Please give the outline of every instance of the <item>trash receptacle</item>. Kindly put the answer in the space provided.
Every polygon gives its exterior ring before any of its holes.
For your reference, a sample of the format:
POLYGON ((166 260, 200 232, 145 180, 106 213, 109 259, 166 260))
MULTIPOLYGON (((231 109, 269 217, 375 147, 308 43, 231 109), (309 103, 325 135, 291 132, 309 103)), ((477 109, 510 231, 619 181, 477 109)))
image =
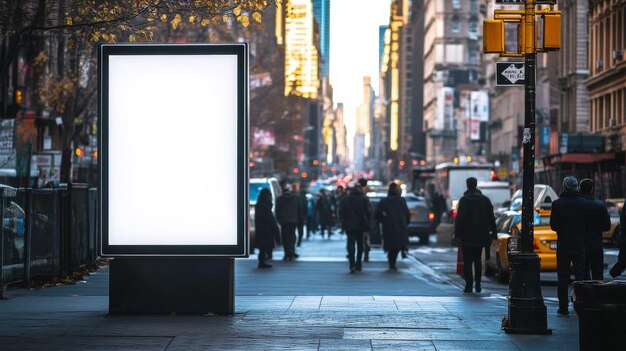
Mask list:
POLYGON ((580 350, 625 350, 624 334, 626 336, 626 281, 574 281, 573 290, 574 307, 579 317, 579 344, 580 350))

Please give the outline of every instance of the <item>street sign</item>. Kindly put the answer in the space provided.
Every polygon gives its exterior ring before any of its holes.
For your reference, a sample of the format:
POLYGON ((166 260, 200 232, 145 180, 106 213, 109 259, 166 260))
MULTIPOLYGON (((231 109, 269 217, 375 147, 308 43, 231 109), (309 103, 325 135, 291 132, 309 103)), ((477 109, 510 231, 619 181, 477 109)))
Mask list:
POLYGON ((496 62, 496 86, 525 86, 525 76, 524 63, 508 62, 496 62))

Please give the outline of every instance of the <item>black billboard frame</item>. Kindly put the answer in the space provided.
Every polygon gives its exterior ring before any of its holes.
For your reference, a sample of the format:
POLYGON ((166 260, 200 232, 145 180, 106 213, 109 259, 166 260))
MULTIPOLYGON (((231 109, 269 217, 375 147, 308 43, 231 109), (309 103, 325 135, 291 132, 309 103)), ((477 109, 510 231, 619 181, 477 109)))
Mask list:
POLYGON ((99 203, 100 243, 100 256, 105 257, 204 257, 225 258, 248 257, 250 245, 248 227, 249 206, 248 202, 249 174, 248 164, 249 136, 249 53, 248 44, 244 42, 228 44, 101 44, 98 49, 98 145, 99 203), (235 55, 237 59, 237 205, 237 245, 109 245, 108 209, 109 203, 109 184, 108 180, 109 160, 108 147, 109 133, 108 125, 109 119, 109 111, 108 107, 109 97, 108 89, 109 59, 113 55, 235 55))

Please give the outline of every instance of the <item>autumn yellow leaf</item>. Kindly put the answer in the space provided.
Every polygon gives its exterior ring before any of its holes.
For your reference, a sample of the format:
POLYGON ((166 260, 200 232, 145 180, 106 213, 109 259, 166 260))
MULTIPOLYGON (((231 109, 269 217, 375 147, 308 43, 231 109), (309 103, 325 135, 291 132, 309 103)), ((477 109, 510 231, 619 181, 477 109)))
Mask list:
POLYGON ((194 15, 190 15, 188 20, 190 23, 194 23, 196 18, 194 15))
POLYGON ((181 14, 176 14, 174 18, 170 23, 171 23, 173 29, 176 29, 179 24, 180 23, 182 19, 180 15, 181 14))
POLYGON ((210 20, 205 18, 206 19, 202 19, 201 21, 201 25, 203 26, 206 26, 210 24, 210 20))
POLYGON ((256 10, 260 10, 264 8, 263 7, 265 3, 265 0, 262 4, 260 1, 257 1, 256 4, 256 10))
POLYGON ((260 12, 255 12, 252 14, 252 18, 257 22, 261 22, 262 20, 262 16, 260 12))
POLYGON ((223 15, 222 20, 223 18, 223 22, 228 22, 229 17, 227 16, 229 15, 223 15))
POLYGON ((134 34, 130 34, 128 38, 130 42, 135 42, 136 40, 136 38, 134 34))
POLYGON ((241 13, 241 6, 237 6, 234 10, 233 8, 233 13, 235 16, 239 16, 241 13))
POLYGON ((247 27, 249 24, 249 17, 246 15, 242 15, 237 18, 238 20, 242 25, 242 26, 247 27))
POLYGON ((66 25, 70 26, 74 24, 73 23, 72 17, 68 16, 66 18, 66 25))
POLYGON ((42 51, 35 57, 34 62, 36 64, 47 61, 47 57, 45 52, 43 51, 42 51))
POLYGON ((107 33, 103 33, 102 36, 102 37, 105 41, 109 41, 109 35, 107 33))
POLYGON ((163 22, 167 21, 167 16, 166 14, 162 14, 160 17, 160 20, 163 22))

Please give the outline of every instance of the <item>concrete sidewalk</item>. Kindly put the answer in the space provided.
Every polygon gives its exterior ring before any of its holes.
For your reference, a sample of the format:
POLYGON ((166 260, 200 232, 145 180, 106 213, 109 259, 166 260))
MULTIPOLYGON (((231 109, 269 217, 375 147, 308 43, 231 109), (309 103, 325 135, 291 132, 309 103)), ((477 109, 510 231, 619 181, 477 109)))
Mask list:
POLYGON ((508 307, 505 299, 487 294, 477 294, 457 296, 236 296, 236 316, 108 316, 108 268, 103 268, 78 285, 62 286, 33 291, 23 290, 9 290, 10 300, 0 302, 0 350, 279 350, 571 350, 578 350, 578 318, 575 313, 563 317, 557 316, 555 304, 548 304, 548 323, 554 334, 550 336, 506 335, 499 327, 508 307))

